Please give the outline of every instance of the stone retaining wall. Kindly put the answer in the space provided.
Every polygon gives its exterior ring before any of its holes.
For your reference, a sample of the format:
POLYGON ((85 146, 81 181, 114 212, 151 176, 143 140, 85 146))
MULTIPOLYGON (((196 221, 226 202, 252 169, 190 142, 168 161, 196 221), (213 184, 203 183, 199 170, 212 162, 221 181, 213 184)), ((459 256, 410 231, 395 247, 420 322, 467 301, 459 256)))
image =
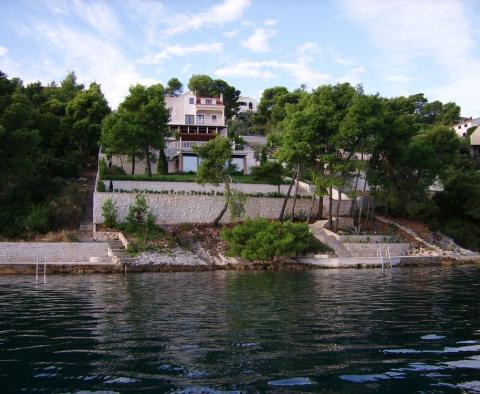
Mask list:
MULTIPOLYGON (((221 210, 224 204, 224 196, 202 196, 180 195, 171 194, 167 195, 147 193, 145 195, 148 205, 156 217, 158 224, 204 223, 211 223, 221 210)), ((103 223, 101 208, 104 202, 110 198, 116 203, 118 210, 119 220, 123 220, 127 216, 129 207, 133 202, 135 197, 135 193, 106 193, 94 192, 93 223, 103 223)), ((248 197, 245 206, 245 216, 251 218, 260 217, 272 219, 277 219, 283 203, 283 198, 248 197)), ((307 198, 297 199, 295 211, 297 215, 301 213, 306 216, 311 206, 311 199, 307 198)), ((290 212, 293 199, 289 199, 287 206, 286 213, 290 212)), ((225 223, 230 221, 228 211, 222 220, 225 223)), ((318 200, 313 208, 315 213, 318 208, 318 200)))
POLYGON ((344 247, 351 253, 353 257, 374 257, 378 256, 377 249, 380 248, 383 257, 386 255, 387 247, 390 253, 390 256, 405 256, 410 248, 410 245, 406 243, 386 243, 382 244, 352 243, 343 243, 344 247))
POLYGON ((54 242, 50 243, 42 242, 2 242, 0 245, 0 263, 36 262, 38 257, 40 262, 44 262, 45 257, 47 262, 69 262, 88 262, 91 257, 97 257, 104 262, 110 262, 111 260, 108 256, 108 247, 107 243, 90 242, 74 243, 68 243, 54 242))
POLYGON ((386 243, 393 242, 393 237, 386 235, 340 235, 338 238, 339 241, 343 243, 386 243))

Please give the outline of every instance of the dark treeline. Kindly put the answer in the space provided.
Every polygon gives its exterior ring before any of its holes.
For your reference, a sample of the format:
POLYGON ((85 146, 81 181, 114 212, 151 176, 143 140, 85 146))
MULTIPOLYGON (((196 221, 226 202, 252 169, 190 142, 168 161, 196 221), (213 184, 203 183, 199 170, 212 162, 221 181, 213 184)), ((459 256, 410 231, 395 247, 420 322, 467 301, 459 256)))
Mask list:
POLYGON ((111 111, 98 84, 93 83, 87 88, 76 81, 75 73, 70 73, 58 86, 55 82, 45 86, 38 82, 25 86, 19 78, 8 78, 5 74, 0 72, 0 166, 0 235, 8 237, 27 236, 34 233, 73 226, 79 220, 83 203, 74 181, 82 169, 95 164, 102 120, 111 111))

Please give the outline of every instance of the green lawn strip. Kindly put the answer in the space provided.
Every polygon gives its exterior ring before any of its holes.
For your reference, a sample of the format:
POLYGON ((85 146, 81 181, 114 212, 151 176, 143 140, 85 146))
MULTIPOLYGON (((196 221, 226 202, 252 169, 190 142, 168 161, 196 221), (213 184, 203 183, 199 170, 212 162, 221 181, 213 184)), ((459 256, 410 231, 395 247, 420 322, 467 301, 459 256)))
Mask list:
MULTIPOLYGON (((146 175, 109 175, 107 174, 102 177, 102 180, 131 181, 143 181, 166 182, 195 182, 196 176, 195 174, 181 174, 159 175, 154 175, 150 176, 146 175)), ((254 178, 249 175, 232 175, 233 182, 257 184, 270 184, 268 180, 258 179, 254 178)), ((286 181, 285 184, 289 184, 286 181)))

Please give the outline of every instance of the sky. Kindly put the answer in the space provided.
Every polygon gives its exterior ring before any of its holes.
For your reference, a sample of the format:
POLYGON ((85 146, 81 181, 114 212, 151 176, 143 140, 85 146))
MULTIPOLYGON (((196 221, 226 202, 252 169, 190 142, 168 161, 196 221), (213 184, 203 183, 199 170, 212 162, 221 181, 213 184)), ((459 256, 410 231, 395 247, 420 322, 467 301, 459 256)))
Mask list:
POLYGON ((361 83, 366 93, 378 93, 387 97, 423 92, 430 100, 453 101, 460 105, 464 116, 480 116, 480 1, 474 0, 289 0, 112 0, 108 1, 66 0, 0 0, 0 69, 10 77, 18 77, 27 82, 39 81, 46 83, 63 79, 68 72, 74 70, 81 83, 99 82, 112 108, 116 107, 128 93, 129 86, 136 84, 166 83, 171 77, 177 77, 186 85, 192 74, 206 74, 226 81, 241 91, 243 95, 259 98, 266 87, 283 86, 293 90, 303 84, 310 88, 340 82, 361 83))

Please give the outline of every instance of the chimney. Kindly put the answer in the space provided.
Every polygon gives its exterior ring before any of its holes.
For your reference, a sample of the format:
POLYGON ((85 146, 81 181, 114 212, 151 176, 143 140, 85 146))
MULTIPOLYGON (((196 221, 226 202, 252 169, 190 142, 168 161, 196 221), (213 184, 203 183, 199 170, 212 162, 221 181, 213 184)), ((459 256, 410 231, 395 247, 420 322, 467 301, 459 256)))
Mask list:
POLYGON ((220 100, 223 104, 223 93, 220 93, 220 100))

